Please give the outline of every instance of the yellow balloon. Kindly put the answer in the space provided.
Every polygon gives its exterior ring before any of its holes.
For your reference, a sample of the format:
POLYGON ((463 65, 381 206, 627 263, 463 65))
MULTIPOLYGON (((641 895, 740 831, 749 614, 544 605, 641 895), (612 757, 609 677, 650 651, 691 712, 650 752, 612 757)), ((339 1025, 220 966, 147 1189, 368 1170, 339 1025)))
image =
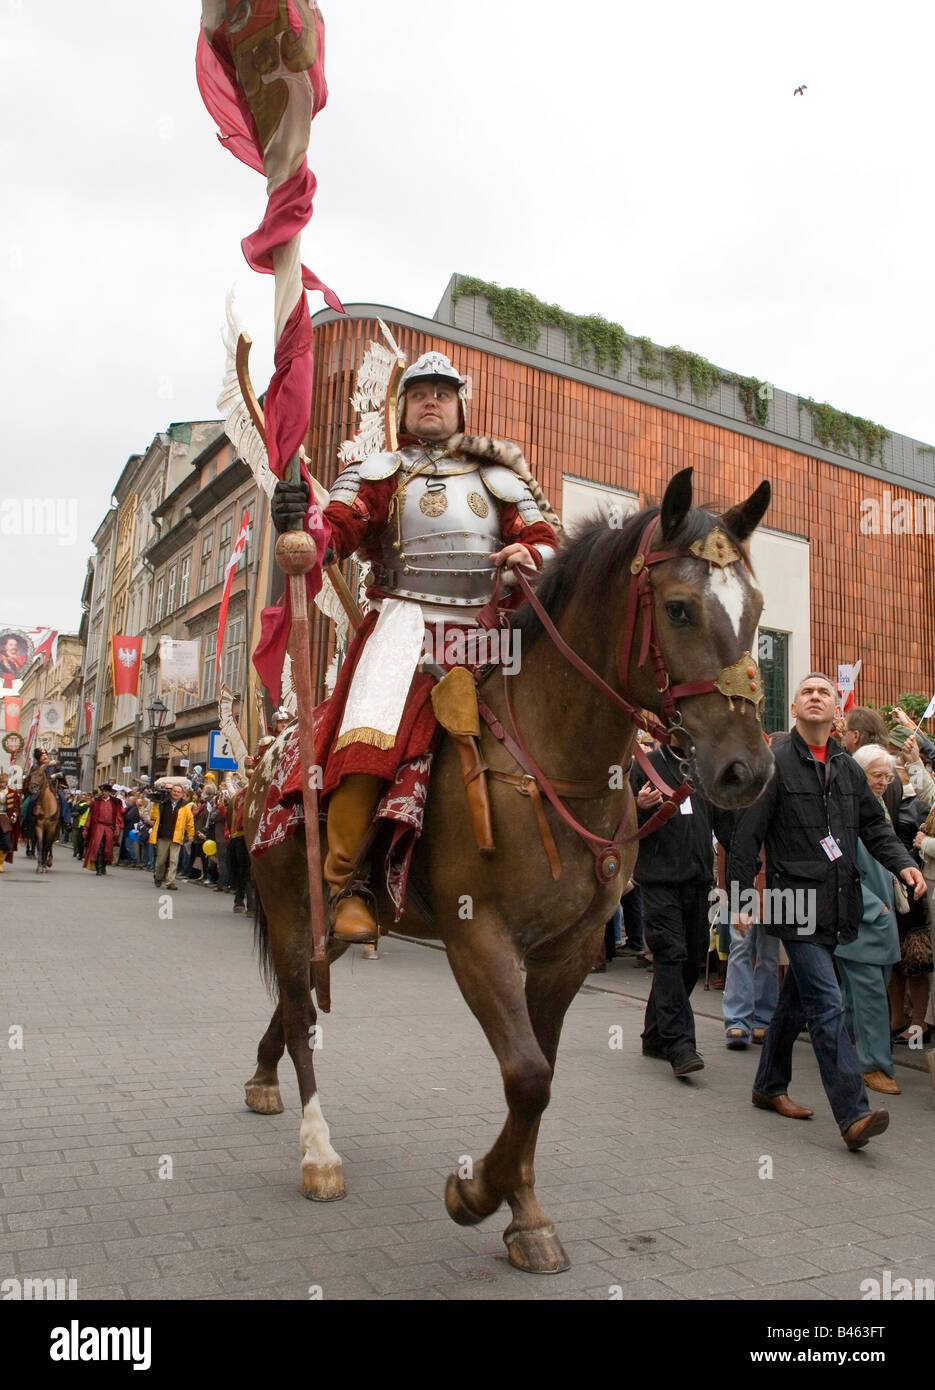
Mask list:
POLYGON ((203 844, 202 848, 205 855, 209 857, 216 855, 217 851, 217 845, 215 841, 211 840, 206 840, 203 844))

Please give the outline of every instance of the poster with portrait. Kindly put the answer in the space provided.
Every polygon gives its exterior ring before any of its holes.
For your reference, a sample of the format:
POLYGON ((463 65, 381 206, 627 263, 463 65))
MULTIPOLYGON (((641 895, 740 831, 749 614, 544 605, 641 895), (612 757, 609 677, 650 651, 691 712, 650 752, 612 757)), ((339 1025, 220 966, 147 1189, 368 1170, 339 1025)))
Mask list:
POLYGON ((0 627, 0 682, 8 688, 15 682, 20 682, 34 654, 33 642, 24 630, 8 626, 0 627))

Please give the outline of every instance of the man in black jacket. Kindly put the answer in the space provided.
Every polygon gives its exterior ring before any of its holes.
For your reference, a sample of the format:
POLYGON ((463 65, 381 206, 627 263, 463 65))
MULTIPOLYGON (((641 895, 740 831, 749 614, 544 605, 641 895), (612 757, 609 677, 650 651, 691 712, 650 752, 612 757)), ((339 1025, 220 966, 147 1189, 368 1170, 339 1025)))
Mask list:
POLYGON ((743 934, 754 921, 749 908, 760 849, 765 847, 768 874, 762 921, 767 931, 783 940, 790 964, 766 1039, 754 1085, 753 1104, 791 1118, 808 1119, 813 1112, 789 1100, 793 1044, 806 1021, 832 1112, 848 1148, 857 1149, 888 1127, 888 1111, 870 1109, 855 1048, 845 1029, 843 1005, 833 963, 834 947, 855 938, 861 918, 861 891, 856 859, 857 836, 875 858, 921 896, 926 891, 923 877, 899 841, 859 766, 831 736, 836 688, 827 676, 811 672, 798 686, 792 710, 796 725, 790 737, 774 748, 775 774, 756 802, 739 816, 731 846, 727 879, 734 923, 743 934))
MULTIPOLYGON (((641 841, 633 879, 642 889, 645 943, 653 954, 653 979, 642 1036, 644 1055, 669 1061, 676 1077, 702 1069, 705 1064, 697 1051, 690 995, 702 971, 708 946, 710 893, 714 878, 714 852, 712 831, 727 848, 734 820, 733 814, 713 807, 697 791, 681 803, 680 811, 641 841)), ((641 825, 659 808, 664 797, 635 762, 630 777, 641 825)), ((668 748, 660 747, 649 759, 668 787, 675 788, 683 782, 678 760, 668 748)))

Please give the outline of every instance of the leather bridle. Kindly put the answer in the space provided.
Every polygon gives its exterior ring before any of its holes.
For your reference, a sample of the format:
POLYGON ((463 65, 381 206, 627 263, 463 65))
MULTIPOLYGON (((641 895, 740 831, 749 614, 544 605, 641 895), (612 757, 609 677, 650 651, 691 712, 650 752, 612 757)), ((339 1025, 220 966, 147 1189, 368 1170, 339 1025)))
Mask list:
MULTIPOLYGON (((656 630, 649 570, 658 563, 681 558, 697 558, 722 568, 743 558, 728 536, 716 526, 705 539, 687 546, 653 550, 651 546, 661 521, 658 515, 646 522, 629 568, 636 582, 629 586, 623 636, 617 661, 620 684, 626 689, 635 638, 637 618, 642 614, 642 630, 637 662, 640 668, 651 662, 665 725, 624 699, 566 643, 526 578, 536 572, 517 565, 513 569, 518 585, 558 652, 590 683, 627 714, 629 720, 662 743, 672 744, 679 733, 689 736, 682 723, 678 700, 711 692, 725 696, 733 709, 733 699, 751 702, 758 722, 764 698, 758 669, 749 652, 714 678, 672 685, 656 630)), ((478 701, 479 713, 524 772, 523 784, 529 780, 540 788, 563 821, 580 837, 594 856, 598 881, 608 883, 621 871, 621 846, 644 838, 668 821, 695 788, 686 775, 680 787, 673 789, 658 772, 637 739, 633 754, 648 779, 666 798, 661 806, 638 830, 624 835, 627 813, 610 841, 589 831, 567 809, 552 782, 537 765, 520 732, 511 701, 508 676, 504 670, 504 700, 512 731, 511 735, 483 701, 478 701)), ((541 812, 539 825, 556 880, 560 874, 560 864, 541 812)), ((500 572, 489 609, 493 611, 500 590, 500 572)), ((595 799, 608 788, 604 781, 592 792, 595 799)), ((685 768, 690 751, 680 762, 685 768)))

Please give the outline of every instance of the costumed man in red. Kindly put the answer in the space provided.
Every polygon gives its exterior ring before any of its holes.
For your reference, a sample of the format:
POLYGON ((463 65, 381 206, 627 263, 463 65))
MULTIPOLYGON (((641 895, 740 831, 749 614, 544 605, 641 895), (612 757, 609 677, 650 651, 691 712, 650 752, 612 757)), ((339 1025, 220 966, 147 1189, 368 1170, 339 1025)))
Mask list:
MULTIPOLYGON (((400 383, 398 417, 399 449, 352 463, 336 480, 323 515, 330 530, 330 558, 342 561, 358 550, 371 566, 366 589, 370 610, 350 647, 332 696, 317 713, 316 754, 322 769, 321 799, 327 804, 328 853, 322 870, 331 892, 335 937, 352 942, 374 941, 377 928, 357 866, 382 794, 403 763, 428 751, 438 730, 429 697, 436 677, 419 667, 425 654, 434 666, 466 665, 476 669, 481 663, 445 657, 451 637, 460 634, 463 650, 470 652, 470 633, 483 632, 478 615, 492 600, 498 568, 507 586, 513 584, 512 564, 538 569, 555 548, 557 520, 515 443, 464 435, 466 382, 443 354, 428 351, 404 373, 400 383)), ((302 529, 309 501, 307 483, 276 485, 271 512, 278 531, 302 529)))
POLYGON ((106 875, 106 865, 112 862, 115 845, 119 845, 122 836, 124 808, 119 798, 113 794, 112 783, 104 782, 93 800, 85 829, 87 849, 83 865, 88 869, 95 869, 98 876, 106 875))
POLYGON ((0 873, 4 873, 4 861, 11 862, 18 843, 19 830, 21 822, 21 801, 19 791, 10 786, 10 779, 8 773, 0 773, 0 873))

